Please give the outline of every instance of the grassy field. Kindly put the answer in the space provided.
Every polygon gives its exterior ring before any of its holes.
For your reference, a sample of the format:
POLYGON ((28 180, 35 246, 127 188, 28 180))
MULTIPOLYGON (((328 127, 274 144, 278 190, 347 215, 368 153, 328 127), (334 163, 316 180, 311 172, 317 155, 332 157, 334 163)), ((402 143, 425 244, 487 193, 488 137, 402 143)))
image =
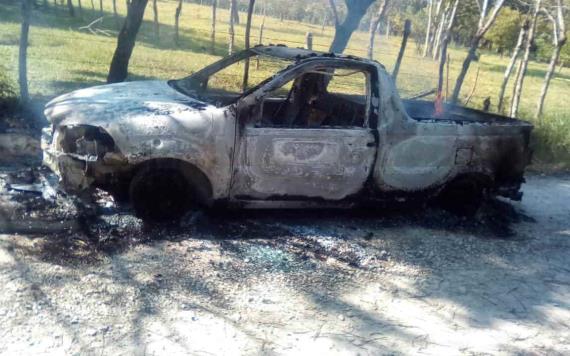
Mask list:
MULTIPOLYGON (((51 0, 49 9, 35 9, 30 36, 29 61, 29 77, 31 94, 37 98, 48 98, 70 90, 90 85, 104 83, 116 42, 115 36, 117 24, 112 14, 112 1, 104 0, 104 15, 103 28, 113 31, 111 37, 78 29, 100 16, 99 11, 91 9, 91 3, 84 0, 82 17, 70 18, 64 6, 54 7, 51 0)), ((210 43, 211 7, 191 4, 185 4, 181 15, 180 46, 174 44, 174 17, 176 1, 159 1, 160 38, 158 42, 153 37, 151 5, 147 8, 145 19, 130 65, 130 80, 157 78, 162 79, 184 77, 227 54, 228 9, 218 9, 216 44, 216 55, 209 54, 210 43)), ((567 156, 570 149, 570 108, 565 97, 570 91, 570 69, 564 68, 552 81, 551 90, 546 102, 546 117, 537 129, 538 146, 542 156, 552 155, 567 156)), ((500 83, 508 60, 491 53, 483 53, 479 62, 473 64, 463 88, 463 99, 473 91, 478 66, 479 76, 470 106, 481 107, 483 99, 490 97, 495 108, 500 83)), ((267 17, 265 25, 263 44, 282 43, 295 47, 303 46, 306 32, 311 31, 314 36, 314 49, 327 50, 334 33, 334 28, 313 25, 267 17)), ((437 79, 437 62, 419 56, 419 46, 412 41, 408 46, 397 83, 404 96, 435 87, 437 79)), ((0 62, 8 71, 8 75, 15 79, 17 72, 17 61, 19 30, 19 2, 12 0, 3 0, 0 4, 0 62)), ((545 64, 531 62, 521 105, 521 116, 528 119, 534 111, 546 68, 545 64)), ((380 36, 377 40, 376 59, 391 70, 396 59, 401 38, 380 36)), ((367 34, 359 31, 353 36, 346 53, 366 56, 367 34)), ((452 48, 449 84, 451 91, 465 53, 463 49, 452 48)), ((245 29, 243 23, 246 15, 242 13, 242 23, 236 27, 236 48, 242 47, 245 29)), ((261 16, 254 16, 252 35, 253 43, 257 42, 261 16)), ((117 1, 119 13, 126 14, 125 2, 117 1)))

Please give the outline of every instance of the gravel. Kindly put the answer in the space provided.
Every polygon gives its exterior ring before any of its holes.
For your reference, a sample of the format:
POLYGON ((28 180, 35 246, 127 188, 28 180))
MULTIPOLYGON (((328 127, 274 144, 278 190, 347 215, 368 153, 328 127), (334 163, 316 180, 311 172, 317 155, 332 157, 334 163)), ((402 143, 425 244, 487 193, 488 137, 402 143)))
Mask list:
MULTIPOLYGON (((570 354, 570 203, 570 176, 544 176, 529 176, 523 202, 489 201, 475 218, 463 219, 434 208, 366 211, 238 212, 207 213, 192 212, 175 226, 148 226, 117 206, 104 193, 98 195, 99 216, 83 221, 78 229, 53 229, 50 233, 0 234, 0 354, 241 354, 511 354, 570 354)), ((45 202, 35 193, 9 192, 7 180, 20 176, 31 182, 37 173, 0 169, 0 211, 40 225, 43 218, 66 221, 81 213, 77 210, 66 210, 66 205, 45 202)))

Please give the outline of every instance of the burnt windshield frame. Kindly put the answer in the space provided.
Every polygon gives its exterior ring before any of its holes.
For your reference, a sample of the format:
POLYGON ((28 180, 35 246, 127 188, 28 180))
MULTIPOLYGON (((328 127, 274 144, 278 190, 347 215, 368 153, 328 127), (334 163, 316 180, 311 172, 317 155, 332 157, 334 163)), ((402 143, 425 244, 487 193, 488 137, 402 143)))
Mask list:
POLYGON ((272 80, 276 75, 291 67, 295 63, 294 59, 281 58, 270 54, 260 53, 251 49, 249 49, 221 59, 188 76, 181 79, 173 80, 168 82, 170 86, 188 96, 200 95, 207 91, 209 78, 232 65, 246 59, 250 59, 250 67, 253 57, 263 57, 272 59, 286 63, 290 63, 286 67, 270 75, 260 83, 247 89, 239 95, 235 102, 248 95, 272 80))

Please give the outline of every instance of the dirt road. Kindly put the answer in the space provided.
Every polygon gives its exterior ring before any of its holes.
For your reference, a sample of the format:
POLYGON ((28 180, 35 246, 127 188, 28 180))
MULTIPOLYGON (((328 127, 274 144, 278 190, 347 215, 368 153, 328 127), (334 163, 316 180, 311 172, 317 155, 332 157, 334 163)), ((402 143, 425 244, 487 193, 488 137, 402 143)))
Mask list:
MULTIPOLYGON (((0 235, 0 354, 146 354, 150 355, 203 354, 461 354, 570 354, 570 176, 533 176, 528 179, 522 204, 489 203, 475 219, 464 220, 431 208, 426 210, 335 212, 256 212, 214 216, 194 212, 177 227, 148 227, 125 212, 119 212, 102 202, 100 222, 83 225, 84 232, 56 232, 46 235, 0 235)), ((14 199, 5 197, 4 204, 13 203, 9 211, 22 211, 31 219, 50 211, 33 197, 14 199)))

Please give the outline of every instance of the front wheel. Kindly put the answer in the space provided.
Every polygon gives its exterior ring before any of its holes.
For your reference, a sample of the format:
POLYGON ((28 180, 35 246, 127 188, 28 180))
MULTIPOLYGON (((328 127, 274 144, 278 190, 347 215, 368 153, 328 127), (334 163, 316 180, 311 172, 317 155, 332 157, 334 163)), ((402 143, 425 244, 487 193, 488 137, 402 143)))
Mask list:
POLYGON ((172 221, 177 220, 183 216, 192 206, 193 197, 189 184, 181 172, 174 169, 167 168, 165 169, 146 167, 135 174, 130 184, 129 191, 129 197, 136 215, 142 219, 148 221, 172 221))

